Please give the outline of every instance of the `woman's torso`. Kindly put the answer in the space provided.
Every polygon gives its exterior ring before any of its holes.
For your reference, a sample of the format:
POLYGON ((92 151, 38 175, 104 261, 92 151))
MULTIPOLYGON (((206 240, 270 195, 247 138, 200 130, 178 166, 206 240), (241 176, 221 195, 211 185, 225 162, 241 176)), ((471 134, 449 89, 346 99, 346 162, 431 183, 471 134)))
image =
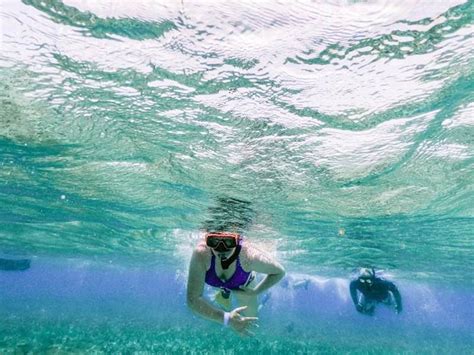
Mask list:
POLYGON ((216 287, 221 287, 231 289, 236 289, 246 284, 250 277, 251 271, 247 255, 247 250, 248 246, 243 243, 238 258, 230 265, 228 269, 223 269, 221 264, 219 258, 215 257, 211 250, 207 248, 208 257, 206 257, 206 273, 205 280, 208 285, 216 287))

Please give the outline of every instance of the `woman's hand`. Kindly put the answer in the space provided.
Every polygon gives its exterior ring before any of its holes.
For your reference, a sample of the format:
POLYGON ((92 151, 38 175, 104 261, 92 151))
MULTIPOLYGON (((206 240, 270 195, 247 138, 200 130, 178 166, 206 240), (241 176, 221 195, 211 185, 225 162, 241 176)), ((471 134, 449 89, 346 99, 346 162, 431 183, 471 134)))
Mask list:
POLYGON ((258 326, 255 322, 259 319, 256 317, 247 317, 243 316, 238 313, 248 308, 246 306, 236 308, 230 312, 229 320, 229 324, 232 328, 234 330, 241 335, 251 336, 255 334, 248 329, 253 325, 258 326))

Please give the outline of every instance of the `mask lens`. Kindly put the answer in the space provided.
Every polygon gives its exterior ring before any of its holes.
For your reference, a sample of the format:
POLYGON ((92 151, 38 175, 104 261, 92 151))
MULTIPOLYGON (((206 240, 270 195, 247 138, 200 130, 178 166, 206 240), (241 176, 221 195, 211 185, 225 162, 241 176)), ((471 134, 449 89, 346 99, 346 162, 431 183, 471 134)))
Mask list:
POLYGON ((225 238, 221 240, 223 241, 225 246, 228 248, 232 248, 236 247, 236 242, 235 238, 225 238))
POLYGON ((207 246, 211 248, 216 248, 219 243, 219 239, 217 238, 208 237, 206 241, 207 246))
POLYGON ((236 247, 236 239, 232 237, 224 237, 226 238, 221 237, 217 237, 209 236, 206 241, 206 245, 211 248, 215 248, 221 243, 228 249, 236 247))

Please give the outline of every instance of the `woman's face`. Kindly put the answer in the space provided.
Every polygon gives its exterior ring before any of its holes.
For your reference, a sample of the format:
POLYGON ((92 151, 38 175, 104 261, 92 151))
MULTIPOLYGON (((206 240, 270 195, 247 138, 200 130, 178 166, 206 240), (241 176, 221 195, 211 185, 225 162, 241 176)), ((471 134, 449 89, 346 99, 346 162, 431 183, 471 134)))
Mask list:
POLYGON ((225 249, 221 248, 215 248, 217 249, 211 248, 212 251, 216 257, 218 257, 222 259, 226 259, 230 257, 234 252, 236 248, 225 249))
POLYGON ((238 234, 232 233, 217 232, 213 233, 208 233, 206 236, 206 245, 211 249, 215 256, 220 257, 218 258, 224 259, 229 258, 235 251, 238 244, 238 234))

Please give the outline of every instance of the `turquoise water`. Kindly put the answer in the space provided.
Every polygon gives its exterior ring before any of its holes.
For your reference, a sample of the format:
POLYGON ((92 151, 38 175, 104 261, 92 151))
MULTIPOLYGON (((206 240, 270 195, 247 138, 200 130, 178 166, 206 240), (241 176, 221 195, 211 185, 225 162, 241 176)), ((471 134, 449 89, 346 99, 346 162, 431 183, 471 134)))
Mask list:
POLYGON ((474 197, 473 190, 474 104, 474 1, 316 1, 286 2, 195 1, 117 2, 5 0, 0 7, 0 258, 30 258, 31 268, 22 272, 0 271, 0 347, 0 352, 123 351, 239 353, 249 351, 272 353, 469 352, 473 345, 474 309, 474 197), (184 295, 189 256, 206 223, 221 219, 243 231, 252 241, 280 260, 287 270, 287 278, 264 297, 258 337, 242 340, 219 327, 194 317, 185 306, 184 295), (347 283, 360 266, 374 266, 399 284, 406 310, 398 317, 384 308, 371 320, 356 314, 347 298, 347 283), (223 197, 247 201, 245 212, 230 206, 219 209, 223 197))

